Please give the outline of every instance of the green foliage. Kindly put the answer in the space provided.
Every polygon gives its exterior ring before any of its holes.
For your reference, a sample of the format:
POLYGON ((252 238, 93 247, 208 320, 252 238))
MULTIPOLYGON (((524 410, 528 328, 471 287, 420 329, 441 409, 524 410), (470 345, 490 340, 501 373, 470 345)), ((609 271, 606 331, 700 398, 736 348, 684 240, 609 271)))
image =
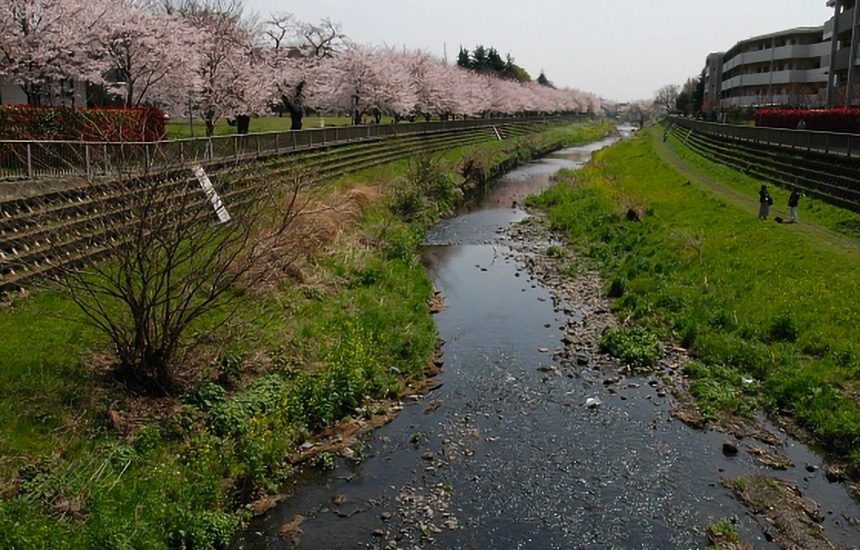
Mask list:
POLYGON ((790 311, 785 311, 776 316, 773 320, 769 328, 768 333, 769 338, 773 341, 794 342, 798 339, 800 332, 796 318, 790 311))
POLYGON ((737 529, 738 518, 734 515, 726 518, 721 519, 707 527, 707 537, 712 546, 709 546, 709 550, 727 550, 731 548, 737 548, 740 541, 737 529))
POLYGON ((663 353, 662 345, 656 335, 640 327, 617 327, 607 330, 602 336, 600 342, 601 349, 620 359, 626 364, 639 368, 653 366, 656 361, 663 353))

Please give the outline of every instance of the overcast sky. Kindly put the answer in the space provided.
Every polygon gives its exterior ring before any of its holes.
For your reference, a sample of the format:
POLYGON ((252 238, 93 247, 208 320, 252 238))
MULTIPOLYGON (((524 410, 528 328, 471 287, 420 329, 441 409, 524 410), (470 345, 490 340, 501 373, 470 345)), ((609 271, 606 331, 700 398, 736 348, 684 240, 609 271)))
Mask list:
POLYGON ((497 47, 503 55, 509 52, 536 79, 542 68, 556 85, 578 88, 615 101, 652 98, 656 89, 668 83, 680 84, 703 69, 707 53, 727 50, 739 40, 792 27, 822 25, 833 13, 826 6, 826 0, 370 0, 245 0, 246 10, 264 18, 271 12, 291 12, 301 20, 316 21, 327 16, 341 23, 346 34, 356 42, 422 49, 442 57, 446 44, 449 61, 455 62, 459 45, 472 49, 478 44, 497 47))

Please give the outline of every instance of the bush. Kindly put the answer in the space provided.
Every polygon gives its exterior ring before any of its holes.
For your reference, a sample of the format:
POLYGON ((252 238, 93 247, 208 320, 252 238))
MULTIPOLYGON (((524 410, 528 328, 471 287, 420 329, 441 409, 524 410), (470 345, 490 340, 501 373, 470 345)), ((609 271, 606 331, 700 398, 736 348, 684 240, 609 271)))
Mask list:
POLYGON ((631 366, 639 368, 652 366, 663 353, 662 345, 656 335, 640 327, 629 328, 625 327, 619 327, 607 330, 601 338, 600 347, 602 351, 607 352, 631 366))
POLYGON ((132 108, 79 108, 63 107, 37 108, 26 106, 0 106, 0 139, 23 140, 91 141, 102 142, 133 142, 156 141, 163 139, 165 134, 165 116, 163 111, 154 107, 132 108))
POLYGON ((847 109, 841 108, 826 110, 785 110, 765 109, 757 110, 754 116, 756 126, 779 128, 797 129, 800 122, 804 120, 807 130, 854 133, 860 132, 860 109, 847 109))

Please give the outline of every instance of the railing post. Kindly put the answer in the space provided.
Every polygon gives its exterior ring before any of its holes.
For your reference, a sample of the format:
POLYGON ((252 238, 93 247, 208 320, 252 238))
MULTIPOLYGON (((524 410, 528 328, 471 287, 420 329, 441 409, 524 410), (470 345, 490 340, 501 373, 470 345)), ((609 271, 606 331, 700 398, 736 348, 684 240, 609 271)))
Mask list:
POLYGON ((279 138, 281 134, 280 133, 276 133, 275 136, 275 149, 278 154, 280 151, 280 147, 279 138))
POLYGON ((261 152, 260 146, 259 135, 257 134, 255 134, 255 143, 257 156, 259 156, 261 152))
POLYGON ((28 142, 27 147, 27 171, 28 179, 33 179, 32 160, 32 144, 28 142))
POLYGON ((84 148, 85 146, 85 162, 86 176, 88 180, 92 179, 91 166, 91 156, 89 143, 85 143, 84 148))
POLYGON ((847 141, 848 141, 847 150, 847 155, 850 159, 852 156, 852 150, 853 136, 849 135, 847 141))
POLYGON ((293 144, 293 150, 295 151, 297 148, 297 144, 296 131, 291 131, 292 138, 293 144))

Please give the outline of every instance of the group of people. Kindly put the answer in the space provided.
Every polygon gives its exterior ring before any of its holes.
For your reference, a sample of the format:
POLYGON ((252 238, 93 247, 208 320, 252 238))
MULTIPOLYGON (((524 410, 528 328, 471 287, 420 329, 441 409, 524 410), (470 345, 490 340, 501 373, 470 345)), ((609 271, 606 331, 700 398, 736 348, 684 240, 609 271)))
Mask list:
MULTIPOLYGON (((770 206, 774 204, 773 199, 767 189, 766 185, 762 185, 759 194, 760 200, 759 219, 768 219, 769 211, 770 206)), ((788 204, 790 211, 790 218, 788 223, 798 223, 798 208, 800 197, 800 193, 796 187, 791 187, 791 193, 789 197, 788 204)))

